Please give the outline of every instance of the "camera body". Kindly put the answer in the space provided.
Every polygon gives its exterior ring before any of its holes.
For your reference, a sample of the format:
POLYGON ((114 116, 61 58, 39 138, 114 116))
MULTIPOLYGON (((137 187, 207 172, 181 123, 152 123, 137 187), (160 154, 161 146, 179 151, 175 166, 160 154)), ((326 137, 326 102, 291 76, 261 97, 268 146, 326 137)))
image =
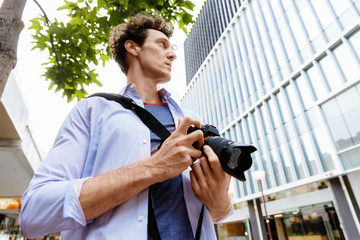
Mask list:
MULTIPOLYGON (((231 141, 221 137, 216 127, 209 124, 200 126, 202 128, 190 127, 187 133, 190 133, 196 130, 202 130, 204 137, 204 145, 209 145, 218 157, 220 161, 222 167, 224 171, 241 181, 246 181, 244 173, 247 170, 251 167, 252 163, 251 153, 257 150, 254 146, 231 141)), ((196 141, 193 146, 198 149, 197 142, 196 141)))

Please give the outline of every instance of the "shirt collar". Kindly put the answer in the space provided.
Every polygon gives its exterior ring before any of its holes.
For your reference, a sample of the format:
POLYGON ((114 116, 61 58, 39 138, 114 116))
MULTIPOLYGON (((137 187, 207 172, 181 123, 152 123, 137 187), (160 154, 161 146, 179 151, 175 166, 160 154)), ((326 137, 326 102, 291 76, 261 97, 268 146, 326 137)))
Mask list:
MULTIPOLYGON (((135 87, 135 83, 128 83, 120 92, 120 94, 126 97, 128 97, 134 100, 137 104, 142 106, 143 104, 143 102, 140 96, 137 92, 135 87)), ((168 102, 170 98, 171 94, 165 88, 161 88, 158 92, 161 100, 164 102, 168 102)))
POLYGON ((169 98, 170 100, 171 95, 172 94, 165 89, 166 88, 162 88, 158 91, 159 93, 159 95, 160 97, 163 102, 168 102, 169 98))

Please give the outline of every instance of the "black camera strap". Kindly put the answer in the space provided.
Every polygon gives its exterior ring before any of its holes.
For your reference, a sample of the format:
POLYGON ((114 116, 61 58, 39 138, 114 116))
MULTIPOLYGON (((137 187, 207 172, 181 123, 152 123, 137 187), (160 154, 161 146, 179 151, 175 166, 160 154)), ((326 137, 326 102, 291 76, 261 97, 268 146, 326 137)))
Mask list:
POLYGON ((171 133, 149 112, 145 109, 135 104, 131 98, 128 98, 118 94, 104 93, 96 93, 89 96, 90 97, 103 97, 109 100, 115 101, 122 105, 125 108, 134 111, 145 125, 159 137, 163 141, 164 141, 169 137, 171 133))
MULTIPOLYGON (((132 99, 123 96, 119 94, 105 93, 96 93, 89 96, 87 98, 94 97, 102 97, 108 100, 115 101, 122 105, 125 108, 134 111, 138 116, 143 123, 164 142, 171 134, 152 114, 142 107, 141 107, 134 103, 132 99)), ((196 231, 195 240, 199 240, 201 235, 201 231, 204 212, 204 203, 202 206, 200 214, 196 231)), ((153 209, 152 204, 149 204, 149 214, 153 214, 153 209)), ((157 226, 155 221, 156 228, 157 226)), ((159 239, 160 240, 160 238, 158 235, 159 239)))

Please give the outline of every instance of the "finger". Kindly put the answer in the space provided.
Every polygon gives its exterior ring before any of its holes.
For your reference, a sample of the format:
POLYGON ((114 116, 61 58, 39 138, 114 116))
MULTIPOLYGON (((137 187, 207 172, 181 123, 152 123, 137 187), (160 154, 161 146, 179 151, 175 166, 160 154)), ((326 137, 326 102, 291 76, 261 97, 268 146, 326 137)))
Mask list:
POLYGON ((196 176, 194 172, 192 171, 190 171, 190 178, 192 187, 195 193, 199 191, 200 187, 196 176))
POLYGON ((202 152, 200 150, 192 148, 189 153, 192 159, 198 159, 202 156, 202 152))
POLYGON ((202 127, 201 126, 200 122, 195 119, 189 117, 185 117, 185 118, 181 120, 179 118, 179 124, 177 130, 178 131, 184 134, 187 134, 189 127, 192 125, 198 128, 202 127))
POLYGON ((203 149, 205 154, 207 158, 211 168, 214 173, 217 174, 221 173, 222 169, 220 161, 215 153, 212 149, 212 148, 207 145, 204 145, 203 149))
POLYGON ((194 174, 195 175, 199 186, 207 186, 207 181, 202 168, 202 158, 200 158, 200 162, 192 165, 192 170, 194 174))
POLYGON ((201 156, 200 162, 202 169, 203 173, 205 176, 209 176, 213 175, 213 171, 207 158, 203 156, 202 158, 201 156))
POLYGON ((188 135, 187 137, 189 141, 189 144, 190 142, 192 146, 194 142, 197 142, 197 148, 199 149, 203 146, 204 142, 204 138, 203 133, 201 130, 197 130, 189 134, 188 135))
POLYGON ((178 118, 178 125, 179 127, 183 119, 182 118, 178 118))

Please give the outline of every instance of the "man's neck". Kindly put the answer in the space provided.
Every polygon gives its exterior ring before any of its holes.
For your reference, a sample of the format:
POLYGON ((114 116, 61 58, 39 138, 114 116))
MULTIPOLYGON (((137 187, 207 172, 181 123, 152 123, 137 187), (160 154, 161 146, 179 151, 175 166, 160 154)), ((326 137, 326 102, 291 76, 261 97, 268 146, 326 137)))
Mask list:
POLYGON ((137 74, 133 75, 135 74, 128 73, 127 75, 128 83, 134 83, 137 92, 140 96, 142 98, 143 102, 145 102, 153 104, 157 104, 162 103, 158 93, 158 87, 155 80, 149 79, 148 79, 144 76, 137 74))
POLYGON ((145 81, 138 81, 132 82, 134 81, 127 81, 134 83, 137 92, 141 98, 143 102, 145 102, 153 104, 157 104, 162 103, 158 92, 157 85, 149 84, 145 81))

